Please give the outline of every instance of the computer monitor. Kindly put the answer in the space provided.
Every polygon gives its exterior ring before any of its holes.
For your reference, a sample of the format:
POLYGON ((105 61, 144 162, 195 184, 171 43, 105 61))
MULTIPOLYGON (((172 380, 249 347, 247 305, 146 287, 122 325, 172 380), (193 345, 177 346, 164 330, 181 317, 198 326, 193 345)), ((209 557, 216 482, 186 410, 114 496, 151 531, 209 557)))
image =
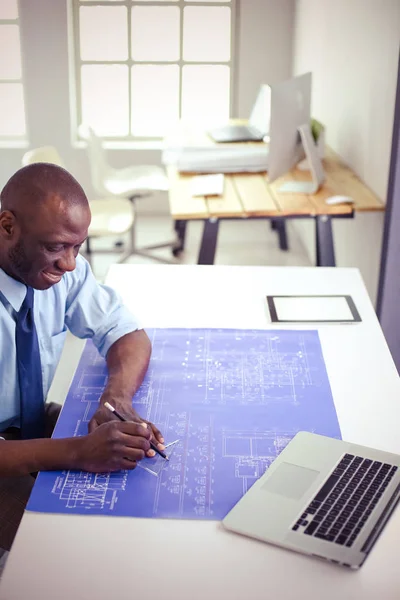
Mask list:
POLYGON ((311 117, 311 95, 312 73, 307 73, 286 81, 271 85, 271 103, 270 140, 268 164, 268 177, 271 182, 291 170, 306 154, 312 175, 313 181, 309 182, 286 182, 279 191, 307 193, 315 193, 324 178, 322 166, 311 133, 310 125, 311 117))

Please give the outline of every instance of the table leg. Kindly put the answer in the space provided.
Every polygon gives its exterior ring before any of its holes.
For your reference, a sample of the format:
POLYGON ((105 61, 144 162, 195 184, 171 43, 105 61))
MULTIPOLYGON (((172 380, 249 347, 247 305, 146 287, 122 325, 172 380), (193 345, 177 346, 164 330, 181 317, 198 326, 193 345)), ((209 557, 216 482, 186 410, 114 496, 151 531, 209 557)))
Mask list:
POLYGON ((176 220, 174 224, 174 228, 176 233, 177 233, 178 241, 179 242, 174 249, 177 253, 182 251, 184 250, 186 234, 187 222, 186 220, 176 220))
POLYGON ((219 226, 219 220, 216 218, 212 218, 204 221, 203 233, 201 243, 198 259, 198 264, 209 265, 213 265, 214 263, 215 253, 217 241, 219 226))
POLYGON ((281 250, 286 251, 288 250, 288 244, 286 228, 286 221, 283 217, 278 219, 271 219, 271 225, 272 229, 276 231, 278 235, 279 241, 279 246, 281 250))
POLYGON ((324 267, 336 267, 335 260, 334 244, 332 226, 332 220, 330 216, 325 215, 315 216, 316 230, 316 265, 324 267))

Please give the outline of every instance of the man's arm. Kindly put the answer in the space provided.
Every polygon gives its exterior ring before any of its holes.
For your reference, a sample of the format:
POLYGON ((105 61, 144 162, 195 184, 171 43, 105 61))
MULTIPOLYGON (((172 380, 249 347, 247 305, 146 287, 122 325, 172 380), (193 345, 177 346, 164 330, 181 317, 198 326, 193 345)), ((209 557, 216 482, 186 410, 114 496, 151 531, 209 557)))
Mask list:
POLYGON ((66 469, 71 468, 70 464, 73 464, 75 460, 75 447, 74 440, 64 439, 60 440, 42 439, 37 440, 15 441, 0 441, 0 477, 7 476, 18 476, 36 472, 40 470, 66 469))
POLYGON ((107 400, 111 404, 117 402, 119 408, 131 408, 132 398, 141 385, 148 368, 151 352, 151 344, 147 335, 144 330, 137 330, 122 337, 115 342, 110 348, 107 354, 106 359, 109 374, 108 378, 108 382, 101 399, 102 404, 107 400))
MULTIPOLYGON (((138 321, 123 304, 118 294, 108 286, 99 284, 95 279, 88 264, 82 257, 78 257, 76 270, 68 275, 69 288, 65 324, 75 336, 82 338, 90 337, 101 355, 106 358, 109 374, 108 384, 101 398, 99 407, 89 424, 89 432, 94 431, 100 424, 117 418, 102 405, 107 401, 129 420, 143 421, 132 407, 132 398, 142 382, 149 363, 151 348, 150 342, 145 332, 139 328, 138 321)), ((150 426, 156 441, 161 442, 162 437, 155 425, 150 426)))
POLYGON ((92 472, 104 472, 135 468, 137 461, 142 460, 150 447, 149 440, 151 436, 150 428, 144 423, 139 423, 112 421, 101 425, 93 432, 87 435, 74 438, 56 439, 44 439, 9 441, 0 440, 0 477, 24 475, 40 471, 71 469, 81 469, 92 472))
MULTIPOLYGON (((112 344, 107 354, 106 358, 109 375, 107 384, 100 400, 100 407, 93 417, 89 425, 89 431, 93 431, 100 424, 111 420, 115 418, 111 412, 104 407, 104 403, 108 402, 128 419, 138 422, 143 420, 132 407, 132 398, 141 385, 148 368, 151 352, 151 343, 144 330, 138 330, 125 335, 112 344)), ((149 423, 153 434, 159 444, 160 449, 165 449, 162 445, 164 440, 159 430, 153 424, 149 423)), ((154 455, 154 451, 150 451, 150 455, 154 455)))

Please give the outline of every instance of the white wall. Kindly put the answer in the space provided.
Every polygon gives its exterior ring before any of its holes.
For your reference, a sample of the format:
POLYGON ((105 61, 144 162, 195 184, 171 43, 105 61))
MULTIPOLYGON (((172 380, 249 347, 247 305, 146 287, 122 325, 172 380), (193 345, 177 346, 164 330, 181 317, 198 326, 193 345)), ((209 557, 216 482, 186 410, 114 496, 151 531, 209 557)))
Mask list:
MULTIPOLYGON (((67 0, 19 0, 23 65, 26 86, 25 91, 30 148, 46 144, 55 144, 64 160, 66 167, 77 177, 90 196, 94 193, 91 187, 86 150, 71 147, 70 90, 68 64, 68 19, 67 0)), ((238 0, 237 41, 236 58, 238 67, 235 80, 236 102, 236 115, 244 117, 248 114, 260 82, 284 79, 290 76, 292 65, 292 38, 294 15, 294 0, 238 0)), ((109 160, 115 167, 122 167, 131 164, 160 164, 160 150, 109 150, 109 160)), ((11 174, 19 168, 24 149, 0 149, 0 189, 11 174)), ((158 210, 169 211, 165 194, 152 203, 146 200, 145 206, 158 210)))
POLYGON ((248 116, 255 98, 260 83, 272 83, 290 77, 292 70, 293 36, 295 0, 238 0, 238 15, 239 19, 236 37, 238 47, 236 59, 237 80, 236 84, 237 108, 235 116, 242 117, 248 116))
MULTIPOLYGON (((313 115, 327 125, 327 143, 341 155, 364 181, 381 199, 385 200, 389 168, 400 37, 400 0, 297 0, 294 33, 294 74, 313 71, 313 115)), ((383 214, 356 215, 355 221, 334 221, 337 266, 356 266, 360 268, 371 297, 375 302, 377 287, 383 225, 383 214)), ((294 223, 310 253, 314 251, 314 231, 309 223, 294 223)))

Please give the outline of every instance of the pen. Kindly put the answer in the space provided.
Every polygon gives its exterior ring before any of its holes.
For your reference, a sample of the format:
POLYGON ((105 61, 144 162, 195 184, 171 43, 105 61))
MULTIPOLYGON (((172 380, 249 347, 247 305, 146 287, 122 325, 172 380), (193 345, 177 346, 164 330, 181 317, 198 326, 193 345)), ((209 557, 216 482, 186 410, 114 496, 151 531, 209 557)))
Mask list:
MULTIPOLYGON (((113 407, 107 402, 105 402, 104 406, 112 412, 113 412, 118 419, 124 422, 127 422, 127 419, 126 419, 113 407)), ((150 440, 150 445, 153 450, 163 458, 166 460, 170 460, 169 459, 165 453, 158 449, 156 445, 152 442, 150 440)))

